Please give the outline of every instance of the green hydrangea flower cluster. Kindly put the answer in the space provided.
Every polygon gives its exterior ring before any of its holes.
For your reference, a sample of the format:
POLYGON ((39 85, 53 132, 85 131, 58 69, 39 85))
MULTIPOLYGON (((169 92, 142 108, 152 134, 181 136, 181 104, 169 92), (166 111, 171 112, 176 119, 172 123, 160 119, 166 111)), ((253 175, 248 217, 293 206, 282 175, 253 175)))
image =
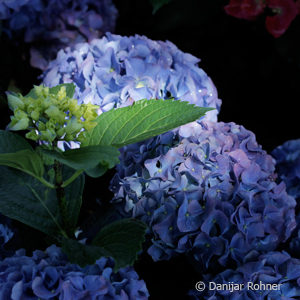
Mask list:
POLYGON ((49 88, 42 85, 40 86, 35 86, 28 95, 22 96, 21 94, 9 93, 8 98, 9 107, 13 110, 14 114, 8 127, 11 130, 30 130, 26 135, 27 138, 35 141, 41 141, 51 143, 55 141, 75 141, 82 142, 86 136, 86 132, 97 126, 95 120, 98 115, 97 112, 98 106, 89 103, 79 105, 76 99, 69 97, 67 90, 68 85, 63 85, 53 88, 49 88))

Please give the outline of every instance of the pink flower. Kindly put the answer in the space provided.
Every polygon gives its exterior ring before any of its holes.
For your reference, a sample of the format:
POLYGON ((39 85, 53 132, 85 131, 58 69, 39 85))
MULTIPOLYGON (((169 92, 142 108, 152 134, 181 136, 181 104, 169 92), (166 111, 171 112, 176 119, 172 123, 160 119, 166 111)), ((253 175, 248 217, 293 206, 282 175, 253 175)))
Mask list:
POLYGON ((283 34, 287 29, 298 13, 299 3, 296 4, 293 0, 266 0, 268 8, 269 6, 275 14, 276 15, 271 16, 267 16, 266 21, 266 27, 269 33, 273 35, 276 39, 277 38, 283 34))
POLYGON ((297 0, 296 3, 297 8, 298 12, 299 15, 300 13, 300 0, 297 0))
POLYGON ((237 18, 249 20, 254 20, 257 16, 263 12, 266 5, 264 0, 231 0, 229 4, 228 5, 224 7, 226 13, 237 18))

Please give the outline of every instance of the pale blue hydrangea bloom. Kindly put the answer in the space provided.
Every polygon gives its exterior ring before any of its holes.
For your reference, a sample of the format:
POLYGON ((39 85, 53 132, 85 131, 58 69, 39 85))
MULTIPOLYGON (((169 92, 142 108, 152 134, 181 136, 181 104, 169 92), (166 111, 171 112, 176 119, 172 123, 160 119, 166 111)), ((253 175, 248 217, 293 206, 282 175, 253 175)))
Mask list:
POLYGON ((99 106, 99 113, 107 111, 113 108, 131 105, 135 101, 143 99, 160 99, 173 98, 187 101, 198 106, 217 108, 207 113, 206 119, 216 120, 222 102, 218 98, 216 89, 213 83, 206 73, 198 65, 199 59, 187 53, 182 52, 171 42, 154 41, 142 36, 123 37, 118 35, 108 34, 100 39, 96 39, 89 43, 81 43, 60 51, 57 56, 56 60, 52 61, 43 76, 43 83, 47 86, 53 86, 63 83, 74 82, 76 86, 75 97, 82 103, 90 102, 99 106))

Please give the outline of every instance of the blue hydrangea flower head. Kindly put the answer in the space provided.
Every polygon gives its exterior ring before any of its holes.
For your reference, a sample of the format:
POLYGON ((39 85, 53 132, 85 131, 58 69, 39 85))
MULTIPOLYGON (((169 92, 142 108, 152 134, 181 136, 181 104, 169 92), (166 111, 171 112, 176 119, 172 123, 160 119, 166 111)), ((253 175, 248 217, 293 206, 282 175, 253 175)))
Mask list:
POLYGON ((80 43, 72 47, 67 48, 59 52, 56 59, 49 64, 49 68, 44 72, 43 83, 47 86, 54 86, 61 83, 73 82, 77 85, 74 97, 85 103, 90 102, 100 106, 99 113, 107 111, 113 108, 131 105, 135 101, 143 99, 162 99, 173 98, 187 101, 198 106, 218 108, 207 113, 206 119, 215 120, 222 102, 218 98, 216 89, 210 78, 197 64, 200 60, 189 54, 183 52, 170 42, 154 41, 139 35, 129 37, 107 34, 102 39, 95 39, 89 43, 80 43))
POLYGON ((144 300, 148 299, 149 295, 145 284, 143 280, 139 280, 137 273, 130 267, 122 268, 116 273, 113 272, 114 263, 111 259, 101 258, 93 265, 82 268, 74 264, 70 264, 59 248, 55 246, 51 246, 45 252, 36 250, 31 257, 26 256, 24 250, 18 250, 13 257, 6 258, 0 262, 0 299, 51 299, 70 300, 89 299, 144 300))
POLYGON ((286 193, 284 183, 275 184, 274 161, 257 143, 254 134, 243 127, 232 123, 202 121, 201 123, 194 122, 184 126, 179 129, 141 143, 127 146, 121 150, 120 164, 117 168, 117 173, 111 183, 111 189, 114 193, 114 201, 124 215, 141 219, 149 225, 152 237, 152 246, 147 250, 154 260, 168 259, 177 253, 191 252, 196 259, 207 267, 212 257, 216 257, 223 266, 230 261, 242 262, 252 249, 262 253, 274 250, 280 242, 287 240, 295 226, 295 199, 286 193))
POLYGON ((299 299, 300 293, 300 260, 293 258, 287 253, 283 251, 281 252, 272 252, 262 255, 253 256, 246 262, 235 270, 228 269, 220 273, 216 276, 206 275, 203 281, 207 282, 213 282, 216 284, 225 284, 224 290, 216 289, 214 284, 211 284, 211 289, 207 288, 204 292, 198 292, 195 290, 189 292, 190 296, 196 300, 200 299, 213 300, 240 300, 289 299, 299 299), (239 284, 241 286, 237 286, 235 291, 232 284, 230 287, 229 283, 239 284))
POLYGON ((0 4, 0 19, 3 23, 3 31, 15 39, 22 40, 32 45, 31 52, 31 64, 36 67, 43 69, 47 66, 48 61, 56 56, 57 51, 67 46, 80 42, 91 41, 92 39, 101 37, 105 32, 114 30, 117 15, 117 11, 111 0, 100 0, 96 1, 88 0, 3 0, 0 4))
POLYGON ((291 140, 286 142, 272 151, 272 155, 276 160, 276 168, 279 176, 281 180, 285 182, 287 189, 288 193, 296 198, 300 198, 300 138, 295 140, 291 140))
POLYGON ((297 202, 296 212, 297 228, 290 243, 290 250, 293 255, 299 257, 300 249, 300 208, 299 204, 300 196, 300 138, 295 140, 290 140, 279 146, 273 150, 272 155, 276 160, 276 169, 278 173, 279 178, 284 181, 287 187, 287 192, 291 195, 296 198, 297 202))

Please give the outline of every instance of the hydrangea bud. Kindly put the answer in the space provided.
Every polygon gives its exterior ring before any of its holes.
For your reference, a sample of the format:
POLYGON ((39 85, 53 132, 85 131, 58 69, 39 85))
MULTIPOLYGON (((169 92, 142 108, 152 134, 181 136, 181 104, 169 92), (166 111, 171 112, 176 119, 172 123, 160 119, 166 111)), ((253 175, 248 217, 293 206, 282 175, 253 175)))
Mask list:
POLYGON ((9 130, 29 130, 25 137, 32 140, 50 143, 61 140, 70 141, 82 141, 85 136, 84 130, 91 130, 96 124, 95 120, 97 113, 98 106, 90 104, 78 104, 77 100, 72 98, 67 95, 66 85, 63 85, 58 88, 52 89, 41 85, 34 88, 28 95, 24 96, 20 94, 8 94, 8 102, 10 107, 14 113, 8 126, 9 130))

